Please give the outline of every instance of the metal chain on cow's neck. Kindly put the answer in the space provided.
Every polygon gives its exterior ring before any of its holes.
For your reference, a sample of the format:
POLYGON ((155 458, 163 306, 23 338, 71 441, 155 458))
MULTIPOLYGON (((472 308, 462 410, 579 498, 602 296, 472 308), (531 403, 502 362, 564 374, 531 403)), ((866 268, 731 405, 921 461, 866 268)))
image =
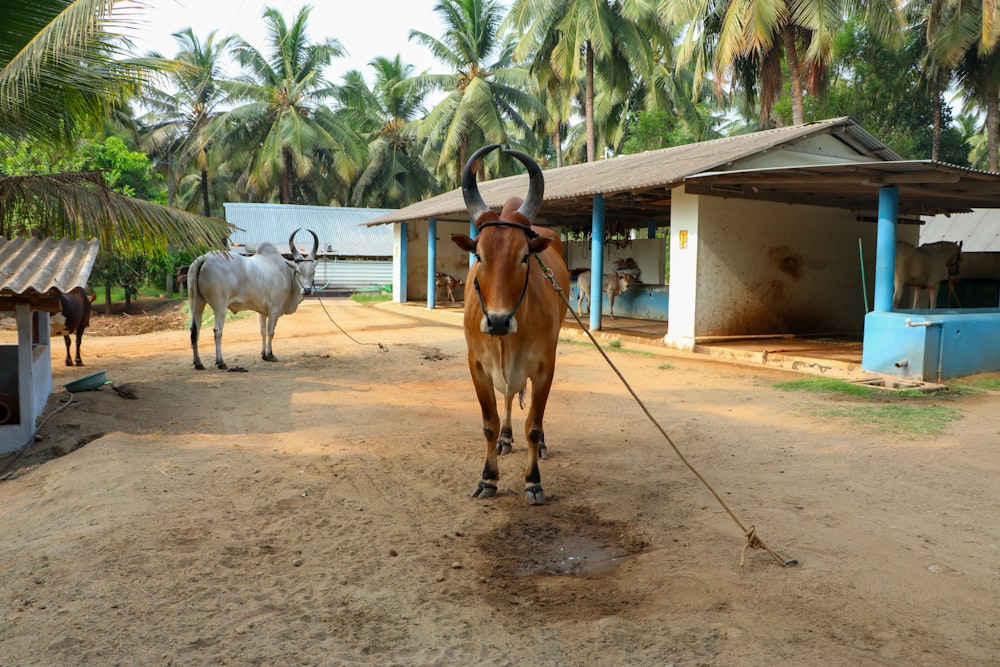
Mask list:
POLYGON ((747 549, 763 549, 782 567, 797 565, 797 560, 784 558, 768 547, 756 533, 756 528, 751 524, 748 528, 728 506, 719 494, 688 460, 680 450, 671 437, 655 418, 632 387, 573 309, 562 289, 555 281, 553 273, 536 253, 536 258, 544 275, 564 302, 576 321, 624 385, 644 413, 665 439, 681 461, 703 484, 742 531, 746 540, 741 553, 740 563, 741 569, 745 564, 747 549))

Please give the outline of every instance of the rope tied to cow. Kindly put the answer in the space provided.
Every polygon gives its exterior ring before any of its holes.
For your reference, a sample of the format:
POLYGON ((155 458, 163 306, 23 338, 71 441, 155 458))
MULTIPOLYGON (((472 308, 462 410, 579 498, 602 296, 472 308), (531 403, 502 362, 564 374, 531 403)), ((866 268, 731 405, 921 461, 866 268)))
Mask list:
POLYGON ((321 298, 317 294, 317 300, 320 304, 324 312, 337 329, 353 342, 359 345, 377 346, 382 352, 388 352, 388 348, 380 342, 365 342, 359 341, 352 336, 337 323, 327 309, 321 298))
POLYGON ((740 567, 743 568, 745 564, 746 554, 749 549, 765 550, 780 566, 785 567, 797 565, 797 560, 784 558, 770 548, 766 544, 757 534, 755 526, 751 525, 747 528, 702 474, 690 463, 670 436, 655 418, 627 380, 572 308, 562 289, 555 281, 553 272, 547 267, 539 256, 535 255, 544 275, 549 281, 558 295, 562 298, 573 317, 620 380, 646 416, 664 438, 681 461, 708 490, 724 510, 743 532, 746 540, 741 552, 740 567))

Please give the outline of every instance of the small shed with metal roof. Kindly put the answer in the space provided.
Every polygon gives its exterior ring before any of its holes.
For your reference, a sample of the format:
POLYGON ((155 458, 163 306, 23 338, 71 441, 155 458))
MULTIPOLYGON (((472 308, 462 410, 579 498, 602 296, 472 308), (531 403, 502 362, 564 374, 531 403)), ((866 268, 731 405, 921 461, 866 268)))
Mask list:
MULTIPOLYGON (((866 371, 934 379, 1000 367, 1000 351, 970 355, 971 332, 980 327, 963 328, 962 341, 940 343, 950 328, 910 313, 891 314, 892 278, 896 237, 916 244, 921 216, 964 211, 976 206, 1000 206, 1000 176, 926 161, 906 161, 850 118, 838 118, 544 171, 545 197, 536 222, 560 228, 567 238, 580 233, 589 235, 589 261, 595 284, 621 240, 608 231, 622 221, 651 238, 658 228, 670 226, 669 274, 663 281, 669 292, 667 346, 693 350, 700 342, 758 336, 864 336, 866 371)), ((434 307, 433 274, 444 266, 463 275, 469 264, 467 254, 435 241, 452 233, 467 233, 470 228, 461 191, 455 190, 372 220, 368 224, 395 224, 395 256, 417 260, 398 268, 394 299, 426 299, 434 307), (427 291, 420 294, 425 275, 427 291)), ((526 175, 479 183, 485 203, 498 209, 509 196, 522 196, 527 189, 526 175)), ((659 276, 642 265, 640 300, 659 276)), ((591 311, 590 328, 601 329, 601 312, 591 311)), ((1000 320, 1000 312, 983 316, 1000 320)))
POLYGON ((318 263, 313 285, 317 290, 362 291, 384 288, 392 283, 393 234, 389 228, 363 226, 365 222, 379 216, 391 213, 394 209, 378 209, 247 203, 224 203, 226 221, 240 228, 230 236, 230 243, 234 250, 253 254, 260 243, 270 242, 284 253, 294 232, 301 230, 295 237, 295 243, 301 252, 306 253, 312 248, 312 239, 305 230, 314 230, 319 240, 318 263))
POLYGON ((98 239, 86 240, 22 238, 12 239, 0 238, 0 311, 13 312, 17 325, 17 345, 0 345, 0 455, 15 452, 31 443, 36 431, 36 421, 44 409, 52 389, 52 378, 49 315, 60 311, 59 293, 84 291, 99 250, 98 239))

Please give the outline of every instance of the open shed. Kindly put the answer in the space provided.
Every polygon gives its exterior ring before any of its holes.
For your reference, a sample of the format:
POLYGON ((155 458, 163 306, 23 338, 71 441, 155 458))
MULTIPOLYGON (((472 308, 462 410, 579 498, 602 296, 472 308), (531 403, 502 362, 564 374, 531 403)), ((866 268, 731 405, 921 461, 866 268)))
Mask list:
POLYGON ((16 345, 0 345, 0 455, 18 451, 33 440, 36 430, 36 421, 44 409, 52 390, 52 379, 49 314, 61 311, 58 294, 85 289, 99 249, 98 240, 9 239, 0 236, 0 312, 13 312, 16 320, 18 341, 16 345))
POLYGON ((268 242, 274 244, 282 253, 287 253, 289 239, 296 230, 301 230, 295 238, 296 247, 305 254, 311 250, 312 238, 305 230, 313 230, 319 239, 318 262, 314 282, 315 289, 337 291, 362 291, 379 289, 392 283, 393 234, 389 228, 363 226, 365 222, 379 216, 391 213, 394 209, 377 209, 246 203, 225 203, 224 207, 227 221, 239 228, 230 235, 230 244, 238 251, 253 254, 260 243, 268 242))
MULTIPOLYGON (((923 161, 906 161, 850 118, 838 118, 544 171, 545 198, 536 223, 559 228, 565 239, 584 234, 591 248, 587 260, 596 280, 622 250, 623 237, 652 236, 661 228, 670 227, 669 275, 661 279, 650 262, 659 250, 638 257, 643 285, 630 289, 631 313, 659 315, 660 308, 643 306, 666 294, 668 327, 664 344, 689 350, 704 342, 751 337, 806 336, 864 337, 866 371, 934 379, 1000 367, 1000 355, 977 355, 975 363, 940 363, 945 355, 958 362, 959 354, 936 344, 937 336, 924 337, 916 347, 900 347, 900 340, 912 338, 922 313, 904 314, 884 329, 880 313, 891 309, 895 239, 917 243, 922 216, 1000 205, 1000 176, 923 161), (887 284, 889 305, 883 301, 887 284)), ((433 276, 438 270, 464 277, 470 260, 465 253, 437 239, 471 229, 460 189, 370 220, 369 225, 394 223, 394 297, 401 301, 425 299, 434 308, 433 276)), ((527 189, 526 174, 479 183, 486 204, 498 209, 509 196, 522 196, 527 189)), ((601 329, 601 311, 591 311, 590 328, 601 329)), ((920 324, 920 332, 933 334, 944 330, 938 325, 920 324)), ((576 268, 570 249, 569 266, 576 268)))

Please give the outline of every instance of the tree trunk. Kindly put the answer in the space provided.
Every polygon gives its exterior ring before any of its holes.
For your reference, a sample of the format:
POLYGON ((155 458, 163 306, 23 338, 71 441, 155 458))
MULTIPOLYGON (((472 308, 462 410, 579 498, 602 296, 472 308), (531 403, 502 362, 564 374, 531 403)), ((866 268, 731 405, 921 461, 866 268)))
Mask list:
POLYGON ((206 168, 201 169, 201 190, 203 203, 204 215, 207 217, 211 216, 209 200, 209 194, 208 173, 206 168))
POLYGON ((991 85, 987 91, 987 129, 988 151, 988 168, 990 172, 998 172, 998 148, 1000 148, 1000 136, 997 135, 1000 130, 1000 98, 997 85, 991 85))
POLYGON ((292 170, 293 164, 291 153, 287 148, 282 148, 282 155, 283 167, 281 175, 279 199, 281 204, 292 204, 291 187, 292 170))
POLYGON ((561 123, 557 123, 551 137, 554 146, 556 161, 556 167, 563 167, 563 152, 561 144, 561 136, 560 127, 561 123))
POLYGON ((933 108, 932 143, 932 152, 931 159, 938 162, 940 155, 941 123, 941 113, 942 103, 940 87, 940 82, 935 78, 932 82, 933 108))
POLYGON ((106 315, 112 315, 111 290, 111 286, 110 282, 105 284, 105 298, 104 311, 106 315))
POLYGON ((783 30, 783 37, 786 61, 789 77, 789 82, 792 104, 793 124, 801 124, 805 122, 802 84, 800 64, 793 30, 791 26, 786 25, 783 30))
POLYGON ((587 162, 594 162, 596 158, 596 147, 594 113, 594 52, 591 44, 588 40, 585 45, 586 63, 585 111, 586 142, 587 154, 587 162))

